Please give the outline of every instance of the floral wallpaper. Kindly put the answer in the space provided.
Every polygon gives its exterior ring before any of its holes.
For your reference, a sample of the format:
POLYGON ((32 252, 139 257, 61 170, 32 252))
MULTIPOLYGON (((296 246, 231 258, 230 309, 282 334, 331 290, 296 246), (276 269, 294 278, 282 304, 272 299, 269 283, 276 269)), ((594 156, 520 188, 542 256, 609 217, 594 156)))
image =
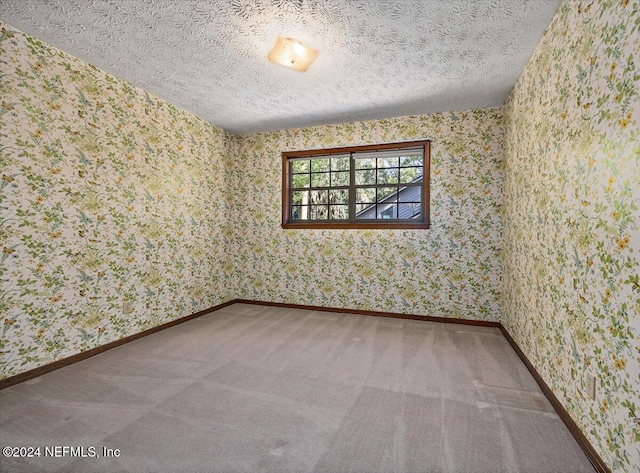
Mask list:
POLYGON ((368 121, 255 134, 238 139, 239 154, 231 171, 232 200, 233 244, 235 255, 232 278, 237 297, 256 300, 495 321, 499 319, 501 221, 500 202, 502 183, 502 116, 499 108, 368 121), (281 228, 281 152, 286 151, 422 139, 431 139, 431 228, 427 230, 306 230, 281 228))
POLYGON ((615 471, 640 472, 640 125, 639 69, 640 65, 640 4, 636 1, 620 0, 612 1, 564 1, 505 105, 505 157, 502 322, 608 465, 615 471), (592 401, 587 394, 587 371, 597 376, 596 398, 592 401))
POLYGON ((225 248, 228 200, 226 165, 233 144, 226 132, 38 40, 0 22, 0 178, 0 323, 0 377, 7 377, 232 299, 232 290, 224 277, 230 254, 225 248), (131 312, 124 314, 123 301, 131 302, 131 312))

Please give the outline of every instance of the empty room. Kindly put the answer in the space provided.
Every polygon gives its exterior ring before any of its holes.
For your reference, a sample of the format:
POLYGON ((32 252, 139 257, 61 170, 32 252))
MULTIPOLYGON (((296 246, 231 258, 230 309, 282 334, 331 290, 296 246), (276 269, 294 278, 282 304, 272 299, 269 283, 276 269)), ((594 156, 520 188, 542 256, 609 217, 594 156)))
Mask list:
POLYGON ((0 0, 0 472, 383 472, 640 473, 640 1, 636 0, 0 0))

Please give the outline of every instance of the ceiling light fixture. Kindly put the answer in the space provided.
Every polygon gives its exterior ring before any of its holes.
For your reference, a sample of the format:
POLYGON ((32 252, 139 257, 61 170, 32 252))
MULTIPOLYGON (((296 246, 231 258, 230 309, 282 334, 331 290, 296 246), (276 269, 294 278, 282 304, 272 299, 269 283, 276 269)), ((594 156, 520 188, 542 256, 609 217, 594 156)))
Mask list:
POLYGON ((319 54, 318 50, 309 47, 302 44, 299 40, 292 38, 286 38, 279 36, 276 41, 268 56, 268 58, 271 62, 295 69, 300 72, 305 72, 319 54))

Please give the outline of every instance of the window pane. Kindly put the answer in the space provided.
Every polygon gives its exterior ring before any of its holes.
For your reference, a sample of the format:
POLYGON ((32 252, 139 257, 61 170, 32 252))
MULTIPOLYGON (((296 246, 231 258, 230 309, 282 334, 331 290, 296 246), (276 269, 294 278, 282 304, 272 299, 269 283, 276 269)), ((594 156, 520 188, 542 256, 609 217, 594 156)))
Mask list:
POLYGON ((356 191, 356 203, 374 203, 376 194, 375 188, 357 188, 356 191))
POLYGON ((382 199, 383 199, 389 196, 393 197, 389 197, 390 201, 396 201, 396 197, 395 193, 398 189, 395 187, 381 187, 377 188, 377 199, 379 203, 382 199), (394 194, 393 196, 391 195, 394 194))
POLYGON ((423 165, 422 160, 422 156, 407 156, 405 157, 401 157, 400 160, 400 165, 403 166, 421 166, 423 165))
POLYGON ((368 169, 375 168, 376 166, 376 162, 374 158, 355 158, 355 165, 356 169, 368 169))
POLYGON ((398 182, 398 168, 392 168, 388 169, 378 169, 378 184, 394 184, 398 182))
POLYGON ((356 219, 376 219, 376 204, 356 204, 356 219))
POLYGON ((310 208, 310 213, 309 220, 326 220, 328 217, 328 205, 312 205, 310 208))
POLYGON ((398 196, 398 200, 401 202, 420 202, 421 200, 422 186, 408 186, 401 189, 398 196))
POLYGON ((399 158, 397 157, 385 157, 383 158, 377 158, 377 167, 379 168, 383 168, 398 167, 399 165, 399 158))
POLYGON ((311 191, 310 194, 310 204, 324 204, 328 203, 328 190, 318 190, 316 191, 311 191))
POLYGON ((366 170, 356 170, 355 175, 356 173, 356 185, 364 185, 375 184, 375 169, 370 169, 366 170))
POLYGON ((340 157, 336 158, 331 158, 331 170, 334 171, 349 171, 350 167, 350 158, 348 157, 340 157))
POLYGON ((310 160, 311 170, 312 172, 316 172, 329 171, 329 158, 316 158, 310 160))
POLYGON ((311 186, 314 187, 329 187, 330 183, 329 182, 329 174, 328 172, 326 173, 312 173, 311 176, 311 186))
POLYGON ((309 202, 309 192, 307 191, 293 191, 292 194, 292 205, 307 205, 309 202))
POLYGON ((297 160, 291 161, 292 168, 291 168, 293 173, 300 173, 309 172, 309 160, 304 159, 306 160, 297 160))
POLYGON ((348 205, 329 205, 329 219, 348 219, 348 214, 349 210, 348 205))
POLYGON ((292 184, 293 188, 302 188, 309 187, 310 183, 310 175, 308 174, 293 174, 292 177, 292 184))
POLYGON ((344 189, 343 190, 337 189, 339 190, 329 190, 329 202, 332 204, 343 204, 348 205, 348 190, 344 189))
POLYGON ((397 209, 396 204, 388 204, 384 205, 378 205, 378 219, 398 219, 397 213, 397 209))
POLYGON ((415 218, 420 216, 421 207, 420 203, 399 203, 399 218, 406 219, 415 218))
POLYGON ((297 205, 292 207, 292 220, 304 220, 308 219, 308 206, 301 206, 297 205))
POLYGON ((422 176, 423 172, 423 167, 410 167, 406 168, 400 168, 400 183, 409 183, 422 176))
POLYGON ((331 185, 334 186, 348 186, 349 184, 350 174, 347 170, 347 172, 332 172, 331 177, 331 185))

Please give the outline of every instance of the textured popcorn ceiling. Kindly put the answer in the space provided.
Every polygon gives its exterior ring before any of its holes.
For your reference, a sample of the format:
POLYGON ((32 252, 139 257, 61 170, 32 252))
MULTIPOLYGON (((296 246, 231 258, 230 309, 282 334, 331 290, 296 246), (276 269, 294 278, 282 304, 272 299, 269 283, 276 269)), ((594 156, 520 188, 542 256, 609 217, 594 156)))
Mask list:
POLYGON ((183 0, 1 0, 0 19, 214 123, 236 134, 330 123, 502 105, 535 48, 559 4, 559 0, 379 0, 227 0, 223 1, 183 0), (294 37, 321 51, 319 57, 305 74, 267 62, 266 56, 278 35, 294 37))

